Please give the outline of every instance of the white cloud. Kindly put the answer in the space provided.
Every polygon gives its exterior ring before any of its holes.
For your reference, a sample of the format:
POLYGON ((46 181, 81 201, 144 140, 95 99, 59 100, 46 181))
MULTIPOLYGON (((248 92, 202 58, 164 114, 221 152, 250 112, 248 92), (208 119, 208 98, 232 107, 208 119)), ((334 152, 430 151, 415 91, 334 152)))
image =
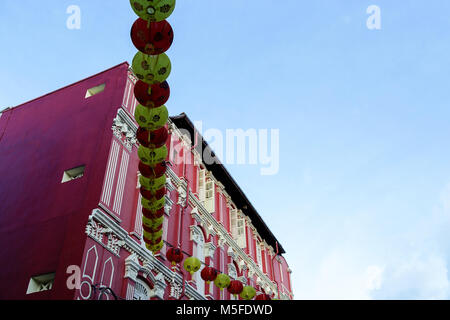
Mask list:
MULTIPOLYGON (((294 287, 297 299, 335 299, 339 300, 388 299, 450 299, 450 286, 448 276, 448 270, 450 243, 450 185, 448 183, 436 197, 436 204, 421 215, 411 216, 404 212, 395 219, 389 219, 373 210, 368 210, 365 214, 346 215, 344 219, 330 217, 326 222, 309 224, 314 227, 307 236, 313 241, 301 241, 309 248, 301 251, 301 262, 294 268, 299 274, 294 276, 298 280, 294 287)), ((309 223, 306 218, 302 223, 309 223)))

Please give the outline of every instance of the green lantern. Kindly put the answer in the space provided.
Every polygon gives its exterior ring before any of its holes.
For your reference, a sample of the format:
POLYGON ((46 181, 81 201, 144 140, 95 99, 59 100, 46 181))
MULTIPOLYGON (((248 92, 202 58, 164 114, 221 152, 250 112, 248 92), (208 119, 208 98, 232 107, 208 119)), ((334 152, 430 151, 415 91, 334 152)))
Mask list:
MULTIPOLYGON (((147 190, 154 193, 155 192, 159 190, 165 186, 167 179, 168 178, 164 175, 160 177, 155 179, 153 179, 147 178, 143 176, 140 176, 139 181, 142 186, 147 190)), ((165 197, 161 198, 164 199, 164 198, 165 197)))
POLYGON ((161 241, 159 244, 155 245, 151 246, 153 245, 146 244, 146 248, 154 254, 158 253, 163 247, 164 245, 164 241, 161 241))
POLYGON ((201 262, 198 258, 194 257, 190 257, 185 260, 184 265, 185 270, 189 272, 191 275, 191 276, 195 273, 200 270, 201 266, 201 262))
POLYGON ((143 19, 147 21, 153 22, 157 22, 162 21, 168 18, 173 12, 176 4, 176 0, 130 0, 131 7, 138 16, 143 19))
POLYGON ((164 82, 169 76, 171 72, 171 62, 168 56, 164 53, 157 55, 147 55, 141 52, 138 52, 133 59, 132 64, 132 69, 137 78, 142 81, 150 85, 164 82))
POLYGON ((154 229, 162 224, 164 220, 164 216, 160 218, 156 219, 149 219, 144 216, 143 217, 143 225, 149 228, 154 229))
POLYGON ((169 115, 167 107, 163 105, 163 106, 156 108, 148 108, 144 106, 139 104, 136 108, 135 113, 135 119, 139 126, 150 131, 155 131, 164 127, 169 119, 169 115))
POLYGON ((219 274, 214 282, 214 283, 221 291, 226 288, 230 285, 231 280, 229 276, 225 274, 219 274))
POLYGON ((151 211, 156 211, 161 209, 164 208, 165 204, 165 198, 163 198, 159 200, 150 200, 142 198, 141 202, 143 207, 151 211))
POLYGON ((245 286, 241 294, 240 295, 241 298, 245 300, 252 300, 254 298, 256 294, 256 290, 251 286, 245 286))
POLYGON ((162 237, 163 233, 163 232, 161 229, 160 231, 153 233, 151 233, 144 231, 144 234, 145 238, 153 241, 158 239, 162 237))
POLYGON ((155 245, 151 247, 151 251, 155 254, 159 252, 163 247, 164 246, 164 242, 162 239, 160 243, 155 245))
MULTIPOLYGON (((166 145, 162 146, 161 148, 151 149, 145 147, 141 145, 138 149, 138 156, 139 158, 144 164, 149 165, 155 165, 164 161, 165 161, 168 155, 168 150, 166 145)), ((158 191, 156 190, 150 190, 153 191, 158 191)))

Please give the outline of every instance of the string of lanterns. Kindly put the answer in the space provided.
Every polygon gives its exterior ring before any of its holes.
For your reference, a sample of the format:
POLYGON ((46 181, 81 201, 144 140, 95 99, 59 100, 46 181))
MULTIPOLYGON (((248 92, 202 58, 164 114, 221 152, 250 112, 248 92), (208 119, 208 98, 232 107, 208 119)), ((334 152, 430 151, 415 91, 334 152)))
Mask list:
POLYGON ((169 135, 166 125, 169 117, 169 113, 165 104, 170 96, 170 87, 166 80, 171 72, 171 61, 165 53, 172 45, 174 36, 172 27, 166 20, 172 13, 175 8, 176 0, 130 0, 131 7, 139 18, 134 23, 131 29, 131 40, 138 51, 132 62, 132 69, 138 80, 134 88, 134 95, 139 104, 136 108, 135 119, 139 126, 137 133, 137 139, 140 145, 138 149, 140 179, 142 200, 143 226, 143 236, 147 249, 156 254, 161 250, 164 244, 162 239, 163 233, 164 213, 166 189, 166 159, 168 155, 168 150, 166 145, 169 135))
POLYGON ((166 256, 167 260, 171 263, 173 267, 183 262, 184 254, 188 256, 184 261, 183 266, 185 270, 191 274, 191 276, 200 271, 202 264, 205 265, 200 274, 201 278, 208 284, 212 282, 222 291, 225 289, 231 294, 236 297, 239 296, 244 300, 267 300, 272 300, 270 296, 264 293, 257 295, 256 289, 251 286, 244 286, 242 282, 238 280, 233 280, 227 275, 199 260, 198 258, 191 256, 180 249, 173 246, 165 241, 163 242, 171 247, 167 251, 166 256))
MULTIPOLYGON (((166 125, 169 117, 168 109, 165 105, 170 96, 170 87, 166 80, 171 72, 171 61, 165 53, 172 45, 174 37, 173 29, 166 19, 170 16, 175 8, 176 0, 130 0, 131 7, 139 17, 131 27, 131 40, 138 51, 132 62, 132 69, 138 80, 134 88, 134 95, 139 104, 136 108, 135 119, 139 126, 136 135, 140 145, 138 149, 140 179, 142 200, 143 226, 143 236, 147 249, 155 254, 160 252, 165 243, 172 247, 166 252, 166 258, 175 266, 183 261, 184 255, 182 250, 174 247, 163 240, 163 230, 166 187, 166 159, 168 155, 168 150, 166 145, 169 135, 166 125)), ((245 300, 271 300, 269 295, 263 294, 256 296, 256 290, 251 286, 244 286, 241 281, 233 280, 227 275, 207 265, 201 272, 201 278, 208 283, 213 282, 222 291, 226 289, 235 296, 239 296, 245 300)), ((202 263, 197 257, 189 257, 184 260, 183 266, 192 276, 201 269, 202 263)))

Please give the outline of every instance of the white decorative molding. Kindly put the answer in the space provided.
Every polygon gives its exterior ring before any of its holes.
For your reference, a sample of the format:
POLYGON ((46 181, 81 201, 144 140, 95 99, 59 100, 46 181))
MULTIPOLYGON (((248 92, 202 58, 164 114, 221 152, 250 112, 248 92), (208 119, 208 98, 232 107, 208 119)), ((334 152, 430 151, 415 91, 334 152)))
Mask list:
POLYGON ((205 257, 215 258, 214 257, 214 255, 217 248, 212 242, 207 242, 209 243, 205 243, 204 248, 204 253, 205 257))
POLYGON ((171 279, 173 280, 170 283, 170 297, 172 297, 178 300, 179 299, 180 299, 182 292, 182 286, 175 281, 175 279, 171 279))
POLYGON ((231 264, 228 264, 228 274, 231 279, 236 279, 238 278, 238 274, 235 266, 233 263, 229 263, 231 264))
POLYGON ((174 202, 167 196, 166 195, 166 200, 164 208, 165 209, 165 213, 169 218, 170 216, 170 215, 172 208, 174 204, 174 202))
POLYGON ((136 254, 131 254, 125 261, 125 278, 128 278, 134 281, 136 281, 138 273, 141 268, 138 258, 136 254))
POLYGON ((186 189, 184 185, 179 185, 177 189, 178 193, 178 200, 177 204, 183 207, 187 206, 186 205, 187 194, 186 189))
POLYGON ((228 256, 232 258, 234 261, 237 257, 237 256, 234 251, 232 247, 230 246, 227 251, 228 256))
POLYGON ((191 211, 191 215, 193 219, 197 221, 198 224, 202 225, 203 223, 202 217, 201 219, 198 209, 196 208, 198 207, 194 207, 191 211))
POLYGON ((197 226, 190 226, 190 240, 195 242, 198 244, 204 244, 204 242, 205 242, 203 233, 199 227, 197 226))
MULTIPOLYGON (((132 237, 112 219, 100 209, 94 209, 90 217, 90 220, 94 220, 96 223, 100 223, 105 228, 111 230, 119 240, 121 238, 124 242, 122 248, 132 254, 136 254, 139 261, 143 262, 142 270, 147 273, 153 283, 155 279, 152 271, 162 274, 166 281, 170 282, 173 277, 178 284, 182 284, 182 278, 180 274, 176 274, 168 267, 164 263, 160 261, 149 251, 132 237)), ((206 300, 204 296, 197 292, 195 288, 187 284, 185 288, 186 296, 199 300, 206 300)))
POLYGON ((137 142, 136 134, 137 130, 137 127, 131 119, 123 109, 119 109, 116 117, 113 121, 112 129, 113 133, 118 139, 127 149, 129 151, 131 151, 133 146, 136 146, 137 142))
POLYGON ((247 285, 247 278, 244 276, 242 276, 237 279, 237 280, 241 281, 244 285, 247 285))
POLYGON ((120 257, 120 249, 124 243, 115 233, 111 228, 105 227, 102 223, 98 221, 91 215, 89 218, 88 223, 86 227, 86 234, 95 241, 100 244, 112 253, 118 257, 120 257), (105 245, 104 241, 105 236, 107 237, 107 241, 105 245))

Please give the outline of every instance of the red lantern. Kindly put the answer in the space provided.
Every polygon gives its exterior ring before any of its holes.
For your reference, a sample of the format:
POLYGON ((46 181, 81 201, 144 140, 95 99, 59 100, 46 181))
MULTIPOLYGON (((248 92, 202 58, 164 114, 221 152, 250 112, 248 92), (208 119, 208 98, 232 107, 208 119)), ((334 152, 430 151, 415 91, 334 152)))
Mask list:
POLYGON ((266 294, 261 294, 257 296, 256 296, 255 300, 272 300, 270 296, 266 294))
POLYGON ((138 18, 133 25, 131 31, 131 38, 133 43, 138 50, 148 55, 158 55, 163 53, 169 49, 173 42, 174 38, 173 30, 170 24, 165 20, 158 22, 149 22, 143 19, 138 18))
POLYGON ((141 187, 140 191, 143 198, 149 200, 155 200, 157 201, 161 199, 166 195, 167 191, 166 187, 164 187, 159 190, 155 192, 152 192, 142 187, 141 187))
POLYGON ((171 248, 167 251, 166 256, 166 258, 171 262, 174 267, 183 260, 184 256, 181 250, 177 248, 171 248))
POLYGON ((148 233, 151 234, 156 233, 162 230, 163 226, 162 223, 161 225, 154 227, 151 228, 144 225, 143 226, 143 230, 148 233))
POLYGON ((159 163, 154 166, 148 166, 141 162, 139 162, 139 166, 138 168, 141 174, 145 177, 151 179, 156 179, 162 177, 166 172, 167 168, 165 162, 159 163))
POLYGON ((168 100, 170 96, 170 87, 167 81, 163 81, 163 82, 150 85, 140 80, 135 84, 134 90, 134 94, 136 99, 139 103, 145 107, 152 108, 156 108, 161 106, 165 104, 168 100))
POLYGON ((159 129, 154 131, 150 131, 146 129, 139 127, 136 135, 138 140, 141 145, 147 148, 159 148, 165 145, 167 141, 169 136, 168 129, 165 127, 159 129))
POLYGON ((149 245, 152 246, 159 244, 162 240, 162 237, 159 238, 154 240, 148 239, 145 237, 144 238, 144 242, 149 245))
POLYGON ((227 290, 232 294, 235 295, 233 296, 240 295, 242 292, 244 287, 242 282, 237 280, 232 280, 227 290))
POLYGON ((163 208, 155 212, 149 210, 145 208, 143 208, 142 211, 143 215, 145 218, 153 220, 154 219, 158 219, 164 216, 165 212, 165 209, 163 208))
POLYGON ((201 278, 209 284, 211 282, 215 281, 218 275, 218 274, 217 270, 211 267, 206 267, 202 270, 201 274, 201 278))

